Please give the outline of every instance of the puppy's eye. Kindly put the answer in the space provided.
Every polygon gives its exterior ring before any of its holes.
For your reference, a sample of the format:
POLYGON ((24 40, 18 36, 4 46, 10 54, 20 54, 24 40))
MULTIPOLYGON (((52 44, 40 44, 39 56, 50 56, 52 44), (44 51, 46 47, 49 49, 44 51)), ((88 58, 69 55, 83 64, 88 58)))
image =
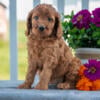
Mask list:
POLYGON ((49 17, 48 16, 48 20, 49 22, 53 21, 53 19, 49 17))
POLYGON ((36 20, 38 20, 40 18, 37 16, 32 17, 36 20))

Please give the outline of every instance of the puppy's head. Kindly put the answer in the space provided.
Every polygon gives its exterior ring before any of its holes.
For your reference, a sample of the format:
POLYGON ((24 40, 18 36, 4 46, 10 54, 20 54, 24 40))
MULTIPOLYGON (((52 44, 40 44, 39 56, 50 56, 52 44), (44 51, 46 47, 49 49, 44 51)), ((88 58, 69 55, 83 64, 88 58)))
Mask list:
POLYGON ((49 37, 54 37, 52 36, 59 38, 61 38, 62 34, 62 30, 60 22, 60 17, 58 13, 51 5, 45 4, 41 4, 35 7, 35 8, 31 10, 28 16, 27 23, 27 29, 26 34, 27 36, 31 34, 33 35, 31 36, 35 36, 40 38, 49 37))

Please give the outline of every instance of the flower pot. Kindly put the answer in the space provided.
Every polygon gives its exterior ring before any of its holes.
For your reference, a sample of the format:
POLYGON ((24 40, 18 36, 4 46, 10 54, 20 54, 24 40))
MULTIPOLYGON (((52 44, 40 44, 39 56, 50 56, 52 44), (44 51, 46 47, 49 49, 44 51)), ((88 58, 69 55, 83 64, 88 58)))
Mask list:
POLYGON ((100 59, 100 48, 78 48, 77 50, 76 48, 76 52, 75 55, 81 59, 100 59))

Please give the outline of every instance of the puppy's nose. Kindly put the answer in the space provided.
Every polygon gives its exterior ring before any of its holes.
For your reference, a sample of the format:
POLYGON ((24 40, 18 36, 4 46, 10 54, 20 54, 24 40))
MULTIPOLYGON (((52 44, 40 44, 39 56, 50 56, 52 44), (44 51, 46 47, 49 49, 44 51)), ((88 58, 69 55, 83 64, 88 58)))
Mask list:
POLYGON ((41 25, 40 27, 39 25, 39 30, 42 31, 46 28, 45 27, 41 25))

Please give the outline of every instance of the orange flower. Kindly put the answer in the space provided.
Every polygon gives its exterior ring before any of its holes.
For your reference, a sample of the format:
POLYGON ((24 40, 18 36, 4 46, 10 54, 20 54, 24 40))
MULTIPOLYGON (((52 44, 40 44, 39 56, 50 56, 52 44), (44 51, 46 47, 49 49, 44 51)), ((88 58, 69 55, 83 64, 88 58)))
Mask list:
POLYGON ((100 79, 98 80, 93 81, 93 85, 92 90, 100 90, 100 79))
POLYGON ((81 67, 80 65, 79 75, 82 76, 84 75, 84 70, 85 72, 86 68, 83 64, 81 67))
POLYGON ((92 83, 89 79, 84 76, 78 81, 78 82, 76 86, 77 89, 82 90, 87 90, 87 91, 91 90, 92 84, 92 83))
POLYGON ((100 90, 100 79, 93 81, 92 81, 85 76, 84 73, 84 72, 87 68, 83 65, 81 66, 80 67, 79 74, 80 78, 81 79, 77 82, 76 87, 78 90, 83 90, 87 91, 94 90, 100 90))

